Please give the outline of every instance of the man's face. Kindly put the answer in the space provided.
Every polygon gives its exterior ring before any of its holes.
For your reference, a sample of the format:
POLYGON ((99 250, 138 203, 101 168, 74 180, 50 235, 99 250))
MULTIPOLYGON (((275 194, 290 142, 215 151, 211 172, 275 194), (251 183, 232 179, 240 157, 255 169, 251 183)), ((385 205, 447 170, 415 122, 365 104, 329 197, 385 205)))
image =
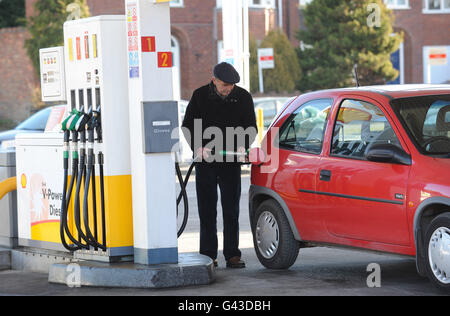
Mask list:
POLYGON ((214 77, 211 79, 216 87, 218 93, 222 96, 228 96, 234 88, 235 84, 232 84, 226 83, 214 77))

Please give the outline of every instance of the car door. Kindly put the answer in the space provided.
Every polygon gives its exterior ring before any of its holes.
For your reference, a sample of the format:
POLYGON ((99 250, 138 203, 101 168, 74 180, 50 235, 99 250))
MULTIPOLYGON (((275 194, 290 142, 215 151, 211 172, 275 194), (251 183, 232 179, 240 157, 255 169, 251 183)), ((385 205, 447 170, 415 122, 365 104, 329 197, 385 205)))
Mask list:
POLYGON ((290 211, 303 240, 317 240, 322 233, 320 216, 316 211, 315 197, 298 191, 299 187, 310 189, 314 189, 316 185, 316 181, 315 177, 320 161, 320 156, 323 150, 323 140, 325 131, 327 127, 330 110, 333 103, 333 99, 316 99, 303 104, 295 110, 281 127, 278 135, 279 157, 280 164, 272 183, 273 187, 280 195, 286 203, 290 211))
POLYGON ((373 162, 366 159, 365 155, 368 149, 375 144, 392 144, 399 147, 404 147, 400 141, 389 117, 381 106, 371 99, 353 96, 342 100, 334 122, 331 144, 328 155, 322 157, 316 176, 317 181, 316 194, 318 203, 321 207, 324 215, 324 219, 328 232, 334 236, 383 243, 401 245, 408 245, 410 240, 407 222, 406 205, 406 192, 410 166, 400 164, 373 162))

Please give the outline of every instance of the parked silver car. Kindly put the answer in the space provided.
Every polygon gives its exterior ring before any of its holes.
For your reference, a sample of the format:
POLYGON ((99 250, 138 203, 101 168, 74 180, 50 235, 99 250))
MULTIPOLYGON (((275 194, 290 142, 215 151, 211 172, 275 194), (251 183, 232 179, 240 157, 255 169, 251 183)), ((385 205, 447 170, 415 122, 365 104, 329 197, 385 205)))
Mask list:
MULTIPOLYGON (((0 149, 15 148, 15 139, 16 135, 24 133, 40 133, 44 132, 47 124, 48 119, 52 110, 53 106, 42 109, 37 112, 11 130, 0 132, 0 149)), ((65 105, 59 105, 56 107, 65 107, 65 105)))

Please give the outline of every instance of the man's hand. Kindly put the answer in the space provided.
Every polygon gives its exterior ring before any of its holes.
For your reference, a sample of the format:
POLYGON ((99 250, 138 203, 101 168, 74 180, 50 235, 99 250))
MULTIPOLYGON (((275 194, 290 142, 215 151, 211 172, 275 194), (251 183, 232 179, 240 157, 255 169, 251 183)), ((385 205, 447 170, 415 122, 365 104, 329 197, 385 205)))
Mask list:
POLYGON ((201 147, 203 148, 198 148, 196 153, 196 157, 199 159, 204 160, 209 158, 211 153, 212 149, 201 147))
POLYGON ((238 149, 238 153, 243 154, 239 156, 239 162, 243 163, 248 162, 249 162, 246 149, 243 147, 239 147, 238 149))

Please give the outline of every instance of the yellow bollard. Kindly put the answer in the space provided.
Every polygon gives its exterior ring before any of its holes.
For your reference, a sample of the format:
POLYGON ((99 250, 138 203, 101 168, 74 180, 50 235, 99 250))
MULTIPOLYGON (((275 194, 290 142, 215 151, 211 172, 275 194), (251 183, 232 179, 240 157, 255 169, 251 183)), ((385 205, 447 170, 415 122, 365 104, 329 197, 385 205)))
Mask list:
POLYGON ((16 177, 12 177, 5 180, 0 183, 0 200, 3 199, 4 196, 13 191, 17 190, 17 182, 16 177))
POLYGON ((262 108, 258 108, 257 111, 257 120, 258 136, 259 146, 262 142, 264 133, 264 112, 262 108))

